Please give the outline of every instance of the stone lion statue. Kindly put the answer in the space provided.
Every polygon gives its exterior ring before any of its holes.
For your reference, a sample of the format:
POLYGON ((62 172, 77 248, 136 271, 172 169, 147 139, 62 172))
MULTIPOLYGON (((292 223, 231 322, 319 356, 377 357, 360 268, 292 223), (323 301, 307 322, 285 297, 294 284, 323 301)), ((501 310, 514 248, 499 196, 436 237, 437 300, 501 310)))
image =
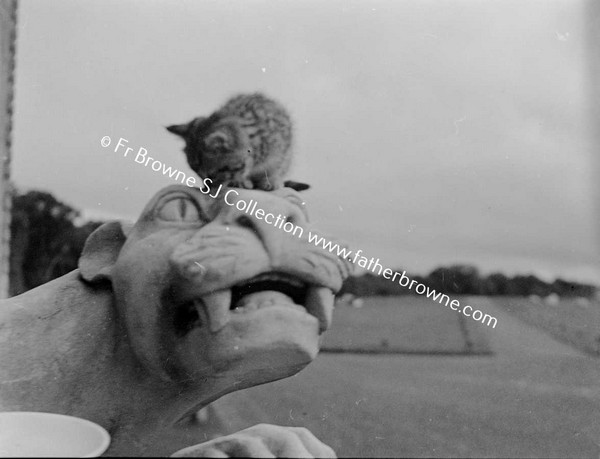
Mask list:
MULTIPOLYGON (((0 411, 42 411, 78 416, 102 425, 113 437, 107 455, 142 455, 287 457, 294 456, 335 457, 333 451, 305 429, 261 424, 237 433, 200 443, 205 438, 199 428, 197 438, 180 434, 193 413, 227 393, 294 375, 312 361, 318 353, 320 335, 330 326, 334 295, 350 272, 350 262, 309 243, 307 238, 287 233, 197 189, 176 185, 162 189, 151 199, 134 225, 115 222, 105 223, 88 238, 79 263, 79 269, 35 289, 0 303, 0 411)), ((314 233, 298 193, 284 187, 274 192, 237 189, 238 199, 260 202, 260 206, 314 233)))

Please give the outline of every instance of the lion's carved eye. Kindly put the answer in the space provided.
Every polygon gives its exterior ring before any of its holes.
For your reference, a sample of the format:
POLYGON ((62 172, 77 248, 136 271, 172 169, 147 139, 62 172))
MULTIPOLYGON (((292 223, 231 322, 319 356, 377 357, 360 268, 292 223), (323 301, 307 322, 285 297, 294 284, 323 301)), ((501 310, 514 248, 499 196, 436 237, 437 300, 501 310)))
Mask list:
POLYGON ((306 203, 301 197, 296 194, 291 194, 286 197, 289 201, 300 209, 307 221, 310 221, 308 213, 306 207, 306 203))
POLYGON ((170 200, 164 204, 163 204, 158 213, 158 217, 163 220, 169 221, 192 222, 197 222, 202 220, 198 209, 195 203, 190 199, 183 197, 179 197, 170 200))

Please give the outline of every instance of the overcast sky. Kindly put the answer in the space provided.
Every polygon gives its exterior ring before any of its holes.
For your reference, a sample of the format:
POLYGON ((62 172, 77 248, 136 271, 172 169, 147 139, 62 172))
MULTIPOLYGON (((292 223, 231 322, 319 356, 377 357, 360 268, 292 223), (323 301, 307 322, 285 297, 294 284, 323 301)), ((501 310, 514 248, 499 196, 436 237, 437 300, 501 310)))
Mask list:
POLYGON ((600 283, 598 217, 594 212, 596 193, 592 156, 599 146, 593 143, 586 64, 594 50, 586 47, 584 3, 577 1, 229 1, 20 1, 19 14, 13 178, 20 190, 43 189, 91 216, 136 218, 146 201, 170 180, 99 145, 101 136, 125 137, 133 147, 145 146, 153 157, 176 168, 186 168, 181 141, 166 131, 163 126, 212 112, 234 93, 260 90, 284 103, 294 118, 296 158, 292 178, 313 184, 306 196, 316 226, 336 234, 388 265, 424 273, 441 264, 473 263, 483 271, 532 272, 549 279, 559 276, 600 283))

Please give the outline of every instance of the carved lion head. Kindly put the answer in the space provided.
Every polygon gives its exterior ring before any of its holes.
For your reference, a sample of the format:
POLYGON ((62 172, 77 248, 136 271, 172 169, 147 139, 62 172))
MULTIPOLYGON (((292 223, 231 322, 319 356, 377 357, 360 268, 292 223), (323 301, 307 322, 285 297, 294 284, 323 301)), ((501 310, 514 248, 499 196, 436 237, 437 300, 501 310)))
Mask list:
POLYGON ((223 391, 235 390, 285 377, 297 372, 310 362, 318 352, 320 335, 330 326, 334 296, 351 269, 349 262, 308 242, 307 233, 314 230, 308 222, 303 201, 295 191, 285 188, 272 192, 236 189, 236 200, 253 201, 265 211, 303 228, 303 236, 288 233, 273 225, 252 216, 223 200, 224 190, 217 199, 204 194, 200 190, 182 186, 170 186, 158 192, 146 206, 137 222, 132 226, 114 222, 103 225, 88 238, 80 262, 80 272, 85 280, 93 284, 109 282, 118 316, 133 352, 144 368, 164 381, 195 385, 211 380, 223 380, 223 391))

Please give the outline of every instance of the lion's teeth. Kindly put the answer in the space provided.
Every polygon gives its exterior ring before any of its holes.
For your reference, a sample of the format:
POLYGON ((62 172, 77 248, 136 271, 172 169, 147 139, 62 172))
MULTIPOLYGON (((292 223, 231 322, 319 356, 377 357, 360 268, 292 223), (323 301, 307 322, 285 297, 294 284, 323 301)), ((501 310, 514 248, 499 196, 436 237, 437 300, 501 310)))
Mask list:
POLYGON ((294 306, 303 310, 305 309, 301 306, 295 305, 290 297, 280 292, 266 290, 268 291, 256 292, 245 296, 239 300, 231 312, 233 313, 248 312, 252 311, 275 304, 294 306))
POLYGON ((229 319, 229 309, 232 295, 230 289, 218 291, 203 297, 203 302, 206 309, 206 315, 208 318, 210 332, 215 333, 223 328, 227 323, 229 319))
POLYGON ((305 285, 302 281, 289 275, 285 275, 278 273, 264 273, 266 274, 259 275, 252 279, 251 282, 254 283, 262 281, 276 281, 283 282, 298 288, 301 288, 305 285))
POLYGON ((319 320, 319 333, 322 333, 328 329, 331 325, 334 306, 334 294, 330 289, 322 287, 312 287, 308 289, 306 300, 306 307, 307 311, 319 320))
POLYGON ((253 302, 248 302, 244 304, 236 306, 237 307, 232 310, 233 313, 247 312, 252 311, 259 309, 259 305, 253 302))

